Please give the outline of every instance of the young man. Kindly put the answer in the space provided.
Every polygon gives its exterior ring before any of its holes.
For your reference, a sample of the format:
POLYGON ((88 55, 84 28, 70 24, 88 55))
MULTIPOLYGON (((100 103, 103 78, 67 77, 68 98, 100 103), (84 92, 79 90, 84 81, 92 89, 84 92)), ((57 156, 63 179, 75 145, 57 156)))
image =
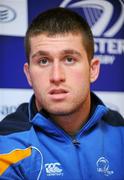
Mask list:
POLYGON ((61 180, 86 180, 90 179, 95 180, 102 180, 106 179, 115 180, 120 180, 124 179, 124 126, 123 118, 118 113, 108 109, 94 93, 90 92, 90 84, 96 80, 99 74, 100 63, 98 59, 93 58, 94 50, 93 37, 90 28, 85 20, 81 16, 70 10, 62 8, 55 8, 42 13, 34 19, 26 34, 25 43, 26 53, 28 62, 24 64, 24 71, 28 81, 34 90, 34 94, 29 104, 22 104, 15 113, 8 116, 1 122, 0 127, 1 134, 0 139, 0 177, 3 179, 26 179, 33 180, 38 179, 61 180))

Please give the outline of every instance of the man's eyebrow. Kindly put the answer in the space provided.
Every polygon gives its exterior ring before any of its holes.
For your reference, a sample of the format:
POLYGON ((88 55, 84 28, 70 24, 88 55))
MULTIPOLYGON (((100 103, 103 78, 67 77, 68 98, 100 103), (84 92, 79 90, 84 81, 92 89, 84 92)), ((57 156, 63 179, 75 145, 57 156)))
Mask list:
MULTIPOLYGON (((64 49, 66 50, 62 50, 61 53, 63 55, 69 55, 67 54, 72 55, 76 55, 80 57, 81 57, 81 53, 75 50, 71 49, 64 49)), ((31 56, 31 58, 35 58, 37 56, 48 56, 49 55, 50 57, 50 53, 48 51, 44 51, 40 50, 41 51, 38 51, 31 56)))
POLYGON ((68 54, 72 55, 70 54, 75 55, 79 55, 77 56, 81 57, 81 53, 75 50, 71 49, 66 49, 68 50, 63 50, 63 54, 68 54))
POLYGON ((35 58, 37 56, 44 56, 49 55, 49 52, 40 50, 41 51, 38 51, 31 56, 31 58, 35 58))

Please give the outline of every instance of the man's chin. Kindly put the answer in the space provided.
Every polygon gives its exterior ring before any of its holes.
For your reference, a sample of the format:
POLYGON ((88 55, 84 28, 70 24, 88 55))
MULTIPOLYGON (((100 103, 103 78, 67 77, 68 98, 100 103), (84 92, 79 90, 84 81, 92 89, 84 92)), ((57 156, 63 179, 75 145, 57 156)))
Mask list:
POLYGON ((66 109, 68 108, 64 109, 57 109, 57 108, 53 110, 51 109, 47 109, 48 114, 51 116, 67 116, 71 115, 76 111, 73 109, 66 109))

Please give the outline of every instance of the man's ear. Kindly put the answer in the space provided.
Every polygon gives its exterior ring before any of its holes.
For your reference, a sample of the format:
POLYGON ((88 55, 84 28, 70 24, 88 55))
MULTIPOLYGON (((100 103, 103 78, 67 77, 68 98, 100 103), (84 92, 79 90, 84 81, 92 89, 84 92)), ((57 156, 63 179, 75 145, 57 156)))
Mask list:
POLYGON ((30 86, 32 86, 31 76, 30 75, 29 64, 27 63, 25 63, 23 68, 24 70, 25 75, 30 86))
POLYGON ((92 83, 93 82, 98 78, 100 70, 100 63, 99 59, 95 58, 91 60, 90 67, 90 82, 92 83))

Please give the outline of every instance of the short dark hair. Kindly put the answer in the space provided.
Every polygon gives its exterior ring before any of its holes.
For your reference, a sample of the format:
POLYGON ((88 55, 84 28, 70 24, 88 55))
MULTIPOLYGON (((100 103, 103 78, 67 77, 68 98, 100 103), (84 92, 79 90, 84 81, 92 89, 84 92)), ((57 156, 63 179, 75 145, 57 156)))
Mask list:
POLYGON ((25 46, 26 56, 29 63, 30 45, 30 38, 41 34, 46 34, 49 36, 51 36, 59 34, 73 33, 74 34, 80 33, 82 36, 83 43, 84 47, 86 50, 89 61, 93 58, 94 52, 94 45, 93 36, 90 28, 88 24, 84 18, 77 13, 69 9, 65 8, 58 7, 56 8, 50 9, 46 11, 41 13, 33 20, 28 29, 26 33, 25 40, 25 46))

